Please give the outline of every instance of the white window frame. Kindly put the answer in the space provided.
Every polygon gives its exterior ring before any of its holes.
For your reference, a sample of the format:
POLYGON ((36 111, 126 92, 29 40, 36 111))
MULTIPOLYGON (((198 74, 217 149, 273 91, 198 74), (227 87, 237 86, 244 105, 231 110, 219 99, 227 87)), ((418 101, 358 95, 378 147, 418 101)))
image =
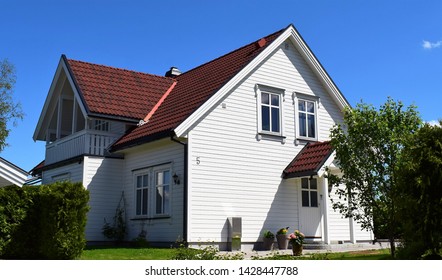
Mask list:
POLYGON ((284 117, 283 119, 284 113, 283 106, 285 94, 285 90, 278 88, 264 85, 256 84, 255 87, 255 95, 257 102, 257 131, 259 135, 282 136, 284 135, 284 117), (270 100, 269 105, 263 105, 272 108, 279 107, 279 132, 272 131, 272 127, 271 112, 270 115, 270 130, 264 130, 262 126, 262 105, 263 107, 262 100, 262 94, 265 93, 271 95, 279 95, 279 106, 272 105, 270 100))
POLYGON ((161 165, 143 168, 133 171, 134 204, 133 211, 135 219, 145 219, 166 217, 170 217, 172 212, 172 192, 174 184, 172 178, 172 169, 170 163, 165 165, 161 165), (163 191, 163 199, 165 198, 164 193, 164 187, 168 187, 168 192, 167 196, 168 200, 166 204, 164 200, 162 202, 162 208, 160 213, 157 212, 157 190, 160 189, 163 191), (168 172, 168 177, 166 183, 164 181, 159 183, 157 179, 157 174, 163 174, 164 172, 168 172), (147 177, 147 186, 145 183, 140 189, 138 186, 138 178, 141 177, 143 181, 146 175, 147 177), (145 190, 147 197, 146 201, 143 201, 143 190, 145 190), (140 197, 139 197, 138 192, 141 188, 140 197), (138 207, 138 203, 140 203, 140 208, 138 207), (142 210, 146 209, 146 211, 142 210))
POLYGON ((317 97, 304 94, 295 92, 294 91, 293 95, 295 111, 295 123, 296 139, 300 140, 313 141, 317 141, 318 139, 319 128, 318 117, 319 103, 320 99, 317 97), (306 136, 300 135, 300 119, 299 114, 300 116, 299 103, 301 102, 308 102, 313 103, 314 113, 310 113, 306 111, 304 111, 306 115, 305 126, 306 124, 306 136), (314 131, 314 137, 308 137, 308 115, 314 115, 314 120, 315 124, 314 131))

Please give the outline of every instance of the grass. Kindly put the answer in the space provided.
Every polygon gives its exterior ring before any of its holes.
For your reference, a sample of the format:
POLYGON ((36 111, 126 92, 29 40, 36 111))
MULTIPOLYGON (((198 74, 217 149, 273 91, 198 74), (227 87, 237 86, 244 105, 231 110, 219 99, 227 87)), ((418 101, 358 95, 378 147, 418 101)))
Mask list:
POLYGON ((175 253, 175 249, 159 248, 125 248, 103 247, 87 247, 80 258, 82 260, 169 260, 173 259, 175 253))
MULTIPOLYGON (((177 252, 177 249, 161 248, 126 248, 104 247, 88 247, 84 250, 80 259, 83 260, 172 260, 177 252)), ((258 259, 279 260, 306 259, 307 260, 383 260, 390 259, 390 253, 388 249, 381 250, 371 250, 347 252, 325 253, 311 254, 307 254, 300 257, 294 257, 290 255, 284 255, 276 253, 261 257, 258 259)))

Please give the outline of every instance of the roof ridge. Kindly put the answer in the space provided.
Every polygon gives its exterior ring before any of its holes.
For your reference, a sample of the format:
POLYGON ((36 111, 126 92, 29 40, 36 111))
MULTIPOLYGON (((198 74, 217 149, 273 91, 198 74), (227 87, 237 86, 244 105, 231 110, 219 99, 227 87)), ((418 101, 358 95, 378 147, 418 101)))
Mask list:
POLYGON ((168 80, 176 81, 176 79, 174 78, 162 76, 160 75, 143 72, 119 67, 110 66, 102 64, 88 62, 74 59, 68 58, 66 56, 67 61, 69 62, 71 61, 85 64, 102 67, 102 68, 106 68, 115 70, 128 72, 156 77, 168 80))
MULTIPOLYGON (((268 38, 287 29, 289 27, 287 27, 260 38, 240 47, 229 52, 225 54, 206 62, 195 67, 183 73, 176 77, 178 78, 182 77, 182 76, 194 71, 206 65, 221 59, 238 51, 245 48, 250 46, 251 45, 256 44, 261 40, 267 38, 268 38)), ((267 47, 265 44, 263 47, 267 47)), ((258 49, 261 48, 260 46, 258 49)))

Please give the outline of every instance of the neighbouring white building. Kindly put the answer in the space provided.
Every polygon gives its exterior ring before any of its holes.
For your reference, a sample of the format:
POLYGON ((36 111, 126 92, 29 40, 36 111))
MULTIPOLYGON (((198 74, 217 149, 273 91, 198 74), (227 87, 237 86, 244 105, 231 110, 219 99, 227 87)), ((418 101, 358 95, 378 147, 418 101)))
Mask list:
POLYGON ((180 238, 191 244, 215 242, 223 249, 230 242, 228 217, 241 217, 242 246, 259 246, 264 230, 276 231, 287 226, 292 230, 299 229, 307 236, 307 240, 325 244, 366 241, 374 239, 371 232, 362 231, 359 225, 333 211, 330 200, 332 194, 325 176, 325 166, 338 173, 329 139, 330 128, 343 120, 342 110, 349 104, 292 24, 285 28, 184 73, 173 67, 164 77, 78 61, 62 56, 39 119, 33 138, 47 143, 45 160, 32 171, 41 176, 43 184, 59 180, 80 181, 90 192, 90 208, 86 231, 87 241, 105 241, 102 231, 104 220, 111 221, 119 204, 124 208, 128 231, 126 239, 131 240, 144 231, 149 242, 168 245, 180 238))
POLYGON ((28 172, 19 167, 7 160, 1 157, 0 158, 0 187, 3 187, 13 185, 20 186, 20 187, 24 185, 28 178, 28 172))

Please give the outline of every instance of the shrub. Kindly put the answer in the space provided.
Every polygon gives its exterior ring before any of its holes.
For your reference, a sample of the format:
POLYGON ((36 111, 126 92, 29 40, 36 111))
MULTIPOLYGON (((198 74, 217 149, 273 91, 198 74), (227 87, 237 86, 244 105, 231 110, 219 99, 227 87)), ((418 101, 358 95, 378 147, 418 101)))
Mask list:
POLYGON ((81 183, 58 182, 51 185, 33 186, 28 186, 21 188, 12 188, 4 190, 7 194, 2 196, 10 199, 9 203, 12 207, 16 207, 14 211, 8 210, 3 205, 0 211, 0 223, 6 224, 6 230, 2 230, 0 239, 3 244, 0 253, 1 258, 24 259, 74 259, 80 255, 85 245, 85 238, 84 233, 88 208, 87 204, 89 199, 88 191, 84 189, 81 183))

